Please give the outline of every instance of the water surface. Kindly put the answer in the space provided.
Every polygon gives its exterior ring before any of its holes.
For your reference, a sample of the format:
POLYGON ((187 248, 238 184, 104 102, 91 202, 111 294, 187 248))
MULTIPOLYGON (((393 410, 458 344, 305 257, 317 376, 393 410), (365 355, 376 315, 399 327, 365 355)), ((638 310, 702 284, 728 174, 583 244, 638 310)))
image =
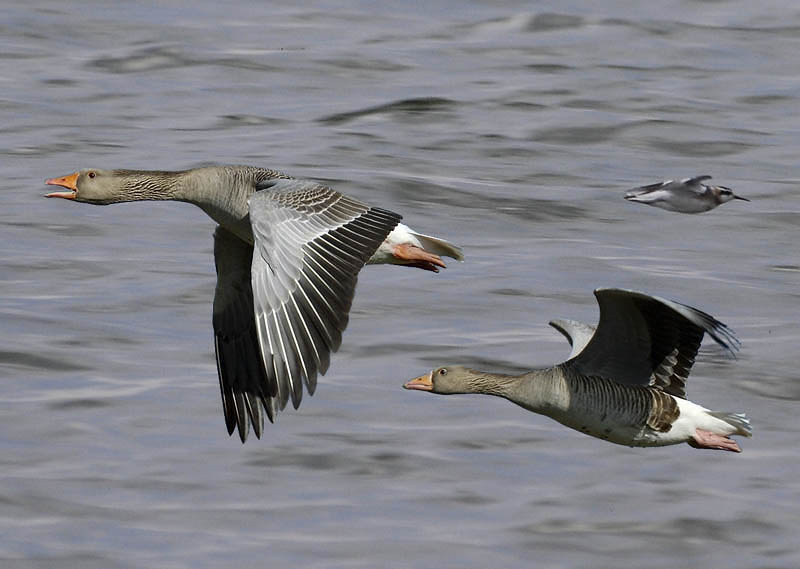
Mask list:
POLYGON ((445 1, 423 7, 361 2, 190 4, 10 3, 0 28, 0 172, 2 176, 0 219, 0 565, 12 568, 261 567, 696 567, 763 568, 800 566, 797 404, 798 284, 800 46, 800 10, 791 2, 722 1, 507 3, 445 1), (371 267, 363 271, 345 340, 315 395, 244 446, 224 432, 209 323, 214 277, 211 220, 188 204, 144 203, 99 207, 43 199, 43 179, 87 167, 181 169, 210 163, 265 165, 322 181, 371 203, 402 212, 408 225, 461 243, 468 258, 437 275, 396 267, 371 267), (568 345, 545 323, 556 316, 595 321, 594 287, 631 287, 688 303, 714 314, 735 329, 744 346, 735 360, 710 344, 702 349, 688 386, 691 399, 717 410, 749 412, 756 433, 739 455, 677 447, 632 450, 588 438, 504 402, 484 397, 438 397, 401 390, 402 382, 440 364, 456 362, 508 372, 552 363, 568 355, 568 345), (730 203, 706 215, 684 216, 625 202, 624 190, 661 179, 707 174, 754 201, 730 203))

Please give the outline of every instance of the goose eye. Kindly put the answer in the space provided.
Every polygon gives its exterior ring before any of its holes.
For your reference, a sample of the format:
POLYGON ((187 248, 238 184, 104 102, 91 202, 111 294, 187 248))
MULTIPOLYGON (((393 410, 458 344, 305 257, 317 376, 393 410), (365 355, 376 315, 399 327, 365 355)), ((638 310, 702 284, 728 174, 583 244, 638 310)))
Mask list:
POLYGON ((94 178, 96 177, 96 173, 94 172, 89 172, 88 175, 88 177, 93 179, 94 178))
POLYGON ((445 368, 441 368, 439 371, 439 375, 443 375, 441 376, 447 375, 447 369, 445 368))

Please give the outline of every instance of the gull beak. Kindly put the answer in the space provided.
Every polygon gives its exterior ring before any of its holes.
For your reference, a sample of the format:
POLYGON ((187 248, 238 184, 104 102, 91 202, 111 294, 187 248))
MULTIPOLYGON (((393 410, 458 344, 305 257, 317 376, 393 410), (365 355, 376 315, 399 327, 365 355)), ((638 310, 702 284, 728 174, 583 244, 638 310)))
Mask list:
POLYGON ((45 184, 58 186, 66 188, 71 191, 64 192, 64 191, 48 193, 44 196, 50 198, 55 197, 67 199, 76 199, 77 195, 77 182, 79 174, 80 173, 76 172, 65 176, 49 179, 45 181, 45 184))
POLYGON ((402 386, 406 389, 414 390, 431 391, 433 390, 433 382, 432 377, 433 373, 432 371, 427 374, 416 378, 407 382, 402 386))

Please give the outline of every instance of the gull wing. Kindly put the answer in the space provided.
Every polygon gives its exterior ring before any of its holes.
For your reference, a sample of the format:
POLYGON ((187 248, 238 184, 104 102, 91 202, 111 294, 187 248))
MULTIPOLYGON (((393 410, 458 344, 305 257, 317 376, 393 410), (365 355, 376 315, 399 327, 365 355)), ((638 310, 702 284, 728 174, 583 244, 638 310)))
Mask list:
POLYGON ((699 194, 703 194, 705 190, 702 182, 711 179, 711 175, 702 175, 694 177, 677 180, 668 180, 634 188, 626 192, 625 198, 634 201, 645 201, 654 202, 663 199, 667 199, 671 191, 676 191, 687 190, 699 194))
POLYGON ((596 289, 595 294, 600 310, 600 318, 595 334, 579 355, 561 365, 587 376, 601 376, 624 384, 652 386, 677 397, 686 398, 685 385, 704 334, 708 333, 716 342, 733 354, 739 347, 739 342, 728 327, 704 312, 686 305, 634 291, 619 289, 596 289))
POLYGON ((712 179, 712 176, 708 175, 701 175, 681 180, 681 183, 695 191, 701 193, 705 191, 702 182, 712 179))
POLYGON ((663 189, 669 186, 675 182, 672 180, 667 180, 665 181, 659 182, 634 188, 630 190, 626 193, 626 198, 627 198, 645 195, 652 192, 663 189))

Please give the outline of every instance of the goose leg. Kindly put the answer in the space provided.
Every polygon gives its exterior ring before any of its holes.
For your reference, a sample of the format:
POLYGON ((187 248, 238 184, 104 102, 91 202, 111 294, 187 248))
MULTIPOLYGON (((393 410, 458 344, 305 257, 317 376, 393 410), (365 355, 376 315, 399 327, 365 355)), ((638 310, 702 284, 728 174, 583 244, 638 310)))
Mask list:
POLYGON ((734 452, 742 452, 736 441, 726 436, 715 434, 713 432, 697 428, 694 436, 687 442, 692 447, 700 449, 707 449, 724 450, 734 452))
POLYGON ((438 267, 446 268, 445 264, 439 256, 428 252, 417 246, 405 243, 403 244, 395 245, 392 250, 393 255, 400 263, 405 265, 435 272, 439 271, 438 267))

